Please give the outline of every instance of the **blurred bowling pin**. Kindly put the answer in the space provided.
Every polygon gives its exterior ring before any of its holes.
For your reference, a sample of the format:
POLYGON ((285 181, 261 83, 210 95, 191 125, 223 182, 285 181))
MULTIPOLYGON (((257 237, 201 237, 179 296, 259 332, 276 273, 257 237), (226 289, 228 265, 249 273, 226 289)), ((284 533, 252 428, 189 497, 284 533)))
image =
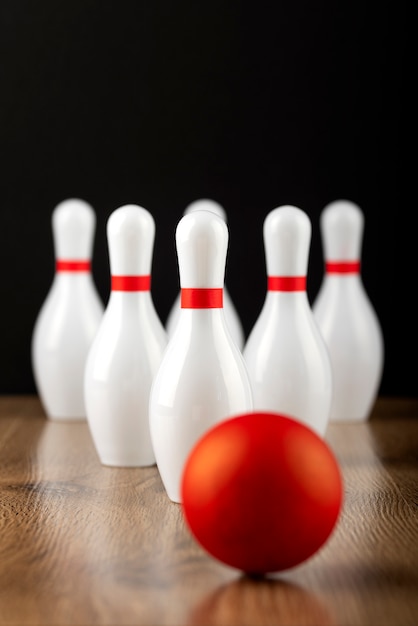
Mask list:
POLYGON ((100 326, 88 355, 85 372, 85 398, 88 422, 94 443, 102 464, 114 466, 147 466, 155 463, 149 429, 149 396, 152 380, 159 366, 167 341, 166 333, 154 307, 150 291, 152 258, 155 233, 154 219, 146 209, 135 205, 126 205, 114 211, 108 219, 107 232, 111 277, 111 295, 100 326))
POLYGON ((176 236, 181 292, 181 307, 178 323, 170 340, 153 383, 150 398, 150 418, 151 434, 157 463, 164 486, 170 499, 175 502, 180 502, 180 484, 184 464, 193 445, 211 426, 234 414, 238 414, 252 409, 252 397, 250 384, 243 357, 227 328, 223 307, 224 277, 228 240, 228 231, 225 221, 212 211, 194 211, 184 216, 177 225, 176 236))
POLYGON ((85 419, 86 415, 84 402, 83 383, 84 368, 87 354, 101 320, 104 308, 93 281, 91 273, 91 260, 96 219, 93 207, 79 199, 69 199, 60 203, 53 211, 52 222, 56 270, 52 285, 36 319, 32 339, 32 365, 36 385, 47 416, 52 419, 85 419))
MULTIPOLYGON (((242 325, 238 314, 225 284, 223 296, 224 304, 224 311, 228 327, 239 349, 242 350, 245 342, 245 337, 242 325)), ((224 208, 218 203, 210 199, 201 199, 193 202, 184 210, 184 216, 196 210, 206 210, 214 212, 227 222, 227 217, 224 208)), ((180 293, 179 293, 167 318, 166 324, 166 328, 169 338, 172 336, 175 326, 177 323, 180 311, 180 293)))
POLYGON ((252 385, 255 410, 270 411, 287 414, 309 426, 320 435, 324 435, 328 424, 331 401, 332 381, 330 361, 324 341, 316 324, 308 300, 306 290, 306 278, 311 237, 311 223, 305 212, 293 206, 282 206, 271 211, 265 219, 263 228, 267 273, 267 293, 262 310, 250 334, 244 350, 244 356, 252 385))
POLYGON ((377 395, 382 374, 384 355, 384 342, 379 322, 362 282, 360 272, 360 259, 365 217, 359 207, 350 201, 340 200, 331 203, 325 207, 321 215, 320 223, 325 265, 325 274, 318 294, 313 304, 314 315, 327 345, 330 356, 333 374, 333 394, 330 421, 355 420, 364 420, 368 418, 377 395))

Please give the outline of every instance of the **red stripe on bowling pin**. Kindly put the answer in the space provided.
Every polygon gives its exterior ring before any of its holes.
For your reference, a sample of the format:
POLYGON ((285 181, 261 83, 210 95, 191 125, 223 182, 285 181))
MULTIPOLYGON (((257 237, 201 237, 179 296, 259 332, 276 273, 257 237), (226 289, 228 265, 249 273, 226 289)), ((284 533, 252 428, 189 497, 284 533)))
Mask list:
POLYGON ((268 282, 267 287, 268 291, 306 291, 306 276, 268 276, 268 282))
POLYGON ((56 272, 89 272, 91 269, 91 262, 88 260, 68 260, 60 259, 56 261, 56 272))
POLYGON ((214 308, 223 308, 223 288, 181 288, 181 308, 203 309, 214 308))
POLYGON ((111 280, 111 291, 123 291, 127 292, 142 291, 149 291, 151 283, 151 275, 112 275, 111 280))
POLYGON ((325 269, 326 273, 335 273, 342 274, 349 273, 358 274, 360 271, 360 261, 327 261, 325 264, 325 269))

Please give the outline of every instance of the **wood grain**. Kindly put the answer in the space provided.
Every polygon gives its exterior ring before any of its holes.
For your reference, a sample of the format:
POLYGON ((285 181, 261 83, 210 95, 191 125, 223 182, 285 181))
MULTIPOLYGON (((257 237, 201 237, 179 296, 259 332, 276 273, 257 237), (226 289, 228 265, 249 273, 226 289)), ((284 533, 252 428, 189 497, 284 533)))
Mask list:
POLYGON ((0 397, 0 624, 28 625, 99 624, 260 626, 265 625, 417 626, 418 622, 418 538, 417 510, 418 494, 418 399, 379 398, 371 418, 366 424, 330 424, 326 436, 342 467, 345 492, 343 513, 331 538, 314 557, 292 570, 260 580, 252 580, 212 559, 195 543, 184 524, 180 506, 168 501, 156 467, 123 469, 100 466, 86 423, 57 423, 47 420, 36 396, 8 397, 0 397))

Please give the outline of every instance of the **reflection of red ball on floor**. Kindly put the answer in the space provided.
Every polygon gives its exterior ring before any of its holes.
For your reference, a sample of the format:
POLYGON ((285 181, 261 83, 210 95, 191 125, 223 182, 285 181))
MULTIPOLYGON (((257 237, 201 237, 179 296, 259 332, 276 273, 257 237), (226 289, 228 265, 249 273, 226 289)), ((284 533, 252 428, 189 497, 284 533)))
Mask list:
POLYGON ((336 524, 342 507, 343 493, 342 479, 338 463, 326 442, 307 426, 289 417, 273 413, 248 413, 222 421, 201 437, 192 450, 186 462, 182 478, 182 499, 184 516, 191 533, 206 551, 221 562, 248 573, 259 574, 281 571, 296 566, 313 555, 328 539, 336 524))

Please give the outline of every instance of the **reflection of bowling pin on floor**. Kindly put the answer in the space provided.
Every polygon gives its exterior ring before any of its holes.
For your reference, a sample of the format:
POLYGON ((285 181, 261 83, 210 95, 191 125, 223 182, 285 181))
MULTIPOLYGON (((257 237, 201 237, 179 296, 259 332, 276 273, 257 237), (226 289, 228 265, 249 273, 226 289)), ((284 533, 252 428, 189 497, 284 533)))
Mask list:
POLYGON ((153 378, 158 368, 167 342, 166 333, 154 307, 150 290, 152 257, 155 233, 155 222, 147 210, 135 205, 126 205, 113 212, 108 221, 107 230, 111 275, 111 295, 101 324, 91 347, 87 360, 85 372, 85 398, 89 427, 101 462, 106 465, 121 466, 147 466, 155 463, 149 429, 149 394, 153 378))
POLYGON ((181 290, 181 308, 178 322, 153 383, 150 398, 150 417, 151 435, 160 475, 169 497, 173 502, 180 502, 180 484, 183 466, 193 445, 211 426, 229 416, 252 410, 252 394, 243 357, 227 329, 223 306, 224 275, 228 242, 228 230, 224 220, 214 213, 207 211, 196 211, 182 217, 176 229, 176 238, 181 290))
POLYGON ((311 233, 311 223, 306 213, 296 207, 282 206, 270 212, 264 222, 264 239, 268 280, 266 298, 260 314, 250 334, 244 350, 244 356, 252 385, 255 410, 270 411, 288 414, 309 426, 323 436, 328 423, 331 400, 332 382, 330 362, 324 341, 315 322, 306 294, 306 279, 311 233))
MULTIPOLYGON (((245 337, 242 325, 239 316, 228 291, 226 285, 224 285, 223 302, 224 300, 224 311, 227 325, 236 344, 241 351, 244 345, 245 337)), ((186 207, 184 214, 185 215, 197 210, 206 210, 214 212, 227 222, 227 217, 224 208, 218 203, 210 199, 201 199, 193 202, 186 207)), ((180 293, 178 295, 167 318, 166 324, 166 328, 169 338, 173 334, 175 326, 177 323, 180 311, 180 293)))
POLYGON ((50 290, 35 322, 32 340, 32 364, 36 386, 48 417, 54 419, 85 419, 86 415, 84 402, 83 381, 85 359, 102 317, 104 307, 95 288, 91 273, 91 259, 96 218, 91 206, 79 199, 70 199, 62 202, 55 209, 52 216, 52 224, 56 265, 56 273, 50 290))
POLYGON ((322 212, 320 222, 325 262, 325 275, 317 296, 313 304, 314 315, 327 345, 330 356, 333 374, 333 397, 330 417, 330 421, 355 420, 365 420, 369 415, 377 395, 382 373, 384 354, 383 338, 378 319, 364 288, 360 274, 360 258, 364 224, 364 217, 359 207, 352 202, 341 200, 330 203, 322 212))

